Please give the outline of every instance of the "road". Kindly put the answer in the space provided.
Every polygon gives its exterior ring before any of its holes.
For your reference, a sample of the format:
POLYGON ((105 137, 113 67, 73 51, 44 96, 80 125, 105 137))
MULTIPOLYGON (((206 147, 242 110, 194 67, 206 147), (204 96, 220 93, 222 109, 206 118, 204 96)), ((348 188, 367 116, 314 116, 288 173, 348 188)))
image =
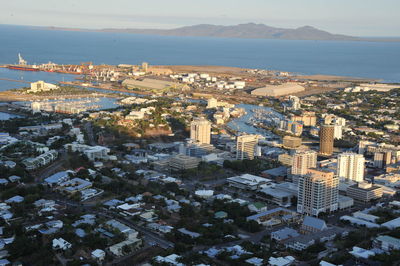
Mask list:
POLYGON ((115 258, 112 262, 104 264, 107 266, 110 265, 132 265, 132 260, 136 261, 137 264, 139 258, 140 261, 140 257, 141 257, 145 259, 147 258, 143 256, 148 256, 148 255, 153 253, 158 250, 153 249, 155 248, 153 247, 146 247, 121 257, 115 258), (126 261, 129 259, 130 259, 130 261, 126 261))
POLYGON ((165 249, 173 248, 174 244, 171 242, 154 233, 146 228, 138 225, 125 218, 120 218, 122 217, 116 218, 114 215, 114 219, 131 227, 142 234, 147 242, 152 242, 156 243, 161 247, 165 249))
POLYGON ((239 245, 246 241, 249 241, 253 243, 260 243, 260 242, 266 234, 267 235, 271 234, 271 232, 279 230, 286 226, 287 225, 281 225, 275 227, 266 229, 262 231, 254 233, 247 233, 245 234, 249 236, 247 238, 243 238, 238 240, 227 242, 220 244, 212 246, 197 246, 195 247, 191 250, 185 253, 185 255, 189 255, 193 253, 202 252, 204 252, 211 248, 219 249, 219 250, 224 248, 231 247, 237 245, 239 245))
POLYGON ((134 223, 128 219, 119 215, 119 214, 113 212, 105 209, 99 210, 94 209, 92 204, 87 204, 77 203, 67 199, 62 199, 64 200, 57 199, 56 202, 61 205, 69 206, 82 209, 86 212, 91 213, 110 219, 114 219, 134 229, 139 232, 143 235, 143 240, 148 243, 154 242, 160 247, 166 249, 173 248, 174 244, 148 229, 142 226, 138 225, 134 223))

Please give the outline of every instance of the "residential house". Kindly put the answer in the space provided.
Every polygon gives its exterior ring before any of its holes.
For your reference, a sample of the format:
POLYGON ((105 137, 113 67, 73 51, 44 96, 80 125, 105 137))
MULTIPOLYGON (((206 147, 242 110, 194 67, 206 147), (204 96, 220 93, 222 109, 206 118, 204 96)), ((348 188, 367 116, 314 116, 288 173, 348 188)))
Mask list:
POLYGON ((57 238, 59 239, 53 239, 52 244, 52 248, 55 250, 64 250, 64 251, 71 248, 72 246, 72 244, 62 238, 57 238))
POLYGON ((106 254, 104 253, 106 252, 100 249, 95 249, 97 250, 92 251, 91 256, 93 259, 99 262, 102 262, 104 259, 106 254))

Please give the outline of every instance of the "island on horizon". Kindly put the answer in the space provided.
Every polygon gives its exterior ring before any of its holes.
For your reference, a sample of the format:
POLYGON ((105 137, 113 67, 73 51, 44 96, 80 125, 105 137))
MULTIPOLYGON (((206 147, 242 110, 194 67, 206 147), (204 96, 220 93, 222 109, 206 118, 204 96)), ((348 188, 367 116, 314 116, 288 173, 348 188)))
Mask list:
POLYGON ((338 34, 334 34, 308 25, 292 29, 290 28, 283 28, 273 27, 263 24, 247 23, 245 24, 231 25, 227 26, 223 25, 201 24, 170 29, 150 29, 128 28, 111 28, 95 29, 79 28, 57 27, 34 27, 37 28, 43 28, 53 30, 84 31, 105 32, 111 32, 137 34, 151 35, 170 36, 197 37, 237 38, 248 39, 265 39, 288 40, 309 40, 332 41, 361 41, 384 42, 400 42, 400 37, 361 37, 338 34))

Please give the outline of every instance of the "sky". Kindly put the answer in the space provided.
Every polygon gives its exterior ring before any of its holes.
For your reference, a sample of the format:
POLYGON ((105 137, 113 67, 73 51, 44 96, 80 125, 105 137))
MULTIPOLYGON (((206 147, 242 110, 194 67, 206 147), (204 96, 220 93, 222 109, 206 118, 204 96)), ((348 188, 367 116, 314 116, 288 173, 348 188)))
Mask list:
POLYGON ((84 28, 150 28, 165 29, 200 24, 232 25, 251 22, 265 24, 270 26, 286 28, 295 28, 308 25, 337 34, 344 34, 356 36, 400 36, 400 0, 244 0, 139 0, 0 0, 0 24, 4 24, 84 28))

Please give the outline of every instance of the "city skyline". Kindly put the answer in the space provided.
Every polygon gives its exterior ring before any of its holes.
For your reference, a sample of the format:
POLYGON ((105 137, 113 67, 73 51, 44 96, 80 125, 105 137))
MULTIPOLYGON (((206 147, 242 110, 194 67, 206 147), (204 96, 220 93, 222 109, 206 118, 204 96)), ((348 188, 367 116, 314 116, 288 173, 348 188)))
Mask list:
POLYGON ((398 0, 339 0, 332 2, 317 0, 260 0, 146 1, 116 0, 111 2, 88 0, 16 0, 3 3, 0 10, 0 196, 0 265, 256 265, 400 265, 400 35, 396 26, 400 23, 398 0))
POLYGON ((284 2, 251 0, 245 4, 238 1, 223 1, 213 2, 208 0, 195 3, 188 3, 181 0, 176 0, 167 2, 157 0, 150 3, 136 3, 131 1, 121 0, 114 1, 111 5, 91 0, 80 2, 73 0, 64 2, 62 6, 49 0, 32 1, 22 0, 17 2, 5 2, 0 12, 0 24, 67 27, 78 28, 145 28, 168 29, 199 24, 233 25, 252 22, 265 24, 273 27, 290 28, 296 28, 307 25, 322 29, 333 33, 357 36, 399 36, 397 26, 400 22, 396 12, 400 8, 400 4, 393 0, 384 0, 385 4, 371 0, 364 1, 358 0, 350 2, 342 0, 327 4, 317 0, 299 1, 289 0, 284 2))

